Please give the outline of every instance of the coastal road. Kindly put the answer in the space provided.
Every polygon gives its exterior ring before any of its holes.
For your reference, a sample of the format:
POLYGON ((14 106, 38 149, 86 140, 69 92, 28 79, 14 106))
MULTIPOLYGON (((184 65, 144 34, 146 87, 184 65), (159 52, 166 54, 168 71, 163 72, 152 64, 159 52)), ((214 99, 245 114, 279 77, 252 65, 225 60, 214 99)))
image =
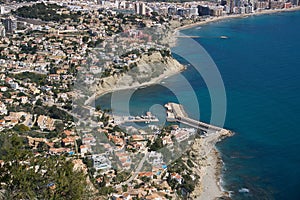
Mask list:
POLYGON ((147 147, 146 152, 146 154, 145 155, 139 163, 136 169, 135 170, 134 174, 126 181, 121 184, 123 185, 127 184, 129 183, 136 178, 141 169, 142 169, 143 165, 147 158, 149 154, 148 149, 147 147))

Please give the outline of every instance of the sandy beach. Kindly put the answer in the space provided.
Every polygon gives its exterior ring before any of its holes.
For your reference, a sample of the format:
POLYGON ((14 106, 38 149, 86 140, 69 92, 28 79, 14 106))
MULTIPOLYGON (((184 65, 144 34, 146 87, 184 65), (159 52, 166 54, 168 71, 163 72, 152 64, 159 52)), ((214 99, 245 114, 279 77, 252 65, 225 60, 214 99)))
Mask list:
POLYGON ((191 148, 194 155, 198 156, 193 162, 198 166, 196 173, 200 175, 200 179, 196 185, 195 189, 190 196, 193 199, 204 200, 211 199, 215 199, 219 197, 228 197, 228 193, 222 189, 220 182, 220 177, 222 166, 222 162, 220 154, 215 146, 218 142, 225 138, 233 135, 234 134, 230 131, 223 129, 223 131, 219 132, 212 133, 208 136, 204 138, 196 139, 194 143, 191 148))
POLYGON ((175 33, 178 33, 178 31, 191 28, 197 26, 203 25, 214 22, 228 19, 241 18, 252 16, 262 15, 279 13, 282 12, 288 12, 300 10, 300 6, 296 6, 298 7, 295 7, 287 9, 266 10, 262 10, 258 12, 246 14, 238 14, 228 15, 216 17, 211 17, 203 21, 198 22, 181 26, 174 29, 175 33))

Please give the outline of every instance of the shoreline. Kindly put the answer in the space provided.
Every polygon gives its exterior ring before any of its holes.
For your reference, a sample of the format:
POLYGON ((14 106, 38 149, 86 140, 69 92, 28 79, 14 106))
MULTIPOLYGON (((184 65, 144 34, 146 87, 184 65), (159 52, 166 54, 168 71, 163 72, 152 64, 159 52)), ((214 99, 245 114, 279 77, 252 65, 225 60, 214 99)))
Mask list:
MULTIPOLYGON (((224 163, 221 157, 221 152, 216 148, 216 144, 224 139, 233 135, 233 133, 225 137, 218 137, 206 145, 210 148, 209 152, 204 150, 204 153, 208 152, 206 160, 208 164, 205 166, 200 166, 198 169, 203 176, 198 183, 195 184, 195 189, 192 194, 194 194, 196 198, 194 199, 215 199, 223 196, 230 198, 230 193, 223 188, 222 187, 222 170, 224 166, 224 163)), ((177 40, 176 35, 182 30, 183 30, 203 25, 228 19, 233 19, 244 18, 252 16, 275 14, 285 12, 291 12, 300 10, 300 6, 287 9, 269 10, 263 10, 260 12, 245 14, 229 15, 218 17, 213 17, 206 20, 177 27, 172 30, 173 32, 171 37, 175 38, 175 46, 177 40)), ((109 90, 97 92, 91 97, 87 101, 91 102, 104 95, 110 93, 121 90, 125 90, 137 88, 158 84, 163 80, 169 77, 180 73, 186 69, 184 69, 177 72, 165 73, 147 82, 140 84, 141 85, 126 86, 122 88, 117 88, 109 90)), ((202 148, 200 143, 196 141, 194 143, 199 145, 199 149, 202 148)), ((201 158, 199 155, 199 159, 201 158)))
POLYGON ((199 181, 195 185, 195 190, 191 193, 190 198, 200 200, 214 199, 222 197, 226 197, 229 198, 229 193, 222 188, 221 171, 223 166, 223 162, 221 158, 221 152, 216 148, 216 144, 226 138, 231 137, 234 133, 225 129, 222 130, 224 131, 212 133, 205 138, 195 139, 194 143, 191 148, 191 153, 197 157, 192 161, 197 164, 196 171, 200 176, 199 181))
MULTIPOLYGON (((217 17, 211 17, 211 18, 207 20, 189 24, 187 24, 183 26, 177 27, 172 30, 173 32, 171 36, 173 38, 175 38, 175 42, 170 46, 172 47, 177 45, 176 42, 178 38, 175 36, 178 35, 179 31, 195 27, 202 25, 206 25, 210 23, 216 22, 228 19, 242 18, 252 16, 264 15, 269 14, 274 14, 282 12, 289 12, 296 11, 300 10, 300 6, 299 6, 287 9, 265 10, 258 12, 246 14, 241 14, 229 15, 217 17)), ((125 90, 129 89, 133 89, 145 86, 149 86, 151 85, 158 84, 163 80, 170 77, 180 73, 185 70, 186 70, 187 66, 183 66, 185 67, 179 71, 175 72, 169 72, 162 74, 158 77, 154 78, 151 80, 138 85, 127 86, 108 90, 104 90, 99 92, 96 92, 90 97, 85 101, 85 105, 89 105, 98 98, 106 94, 111 93, 117 91, 125 90)))
MULTIPOLYGON (((201 178, 196 185, 195 189, 192 194, 195 194, 196 189, 201 194, 196 195, 194 199, 200 200, 213 199, 217 199, 221 197, 225 197, 230 199, 230 191, 228 191, 224 188, 222 186, 223 181, 222 176, 222 170, 224 166, 224 163, 221 156, 221 152, 217 149, 216 144, 221 141, 225 139, 234 135, 234 133, 228 134, 230 135, 220 137, 215 141, 211 144, 211 149, 215 153, 207 155, 207 158, 210 162, 208 166, 200 167, 201 172, 202 170, 202 176, 204 173, 204 178, 201 178)), ((228 19, 232 19, 245 18, 251 16, 255 16, 273 14, 284 12, 291 12, 300 10, 300 6, 299 6, 288 9, 268 10, 264 10, 260 12, 254 13, 233 15, 229 15, 220 17, 214 17, 207 20, 190 24, 185 25, 174 29, 173 36, 176 40, 174 46, 177 45, 176 42, 178 38, 175 36, 178 36, 180 31, 183 30, 192 28, 207 24, 224 20, 228 19)))
MULTIPOLYGON (((95 100, 106 94, 111 93, 118 91, 136 89, 138 89, 142 87, 145 87, 161 83, 164 80, 171 77, 181 73, 182 72, 188 68, 184 65, 181 65, 184 67, 178 71, 165 71, 164 73, 157 77, 150 80, 150 81, 142 83, 138 85, 127 86, 111 89, 107 90, 103 90, 95 93, 85 101, 85 105, 90 105, 91 103, 97 101, 95 100)), ((174 57, 173 59, 175 59, 174 57)))
POLYGON ((274 14, 284 12, 289 12, 298 11, 300 10, 300 6, 296 6, 296 7, 285 9, 264 10, 262 10, 259 12, 244 14, 237 14, 229 15, 214 17, 210 17, 210 18, 203 21, 198 22, 184 25, 182 26, 176 27, 174 30, 174 35, 176 35, 179 31, 195 27, 202 25, 205 25, 209 23, 216 22, 228 19, 243 18, 251 16, 257 16, 261 15, 274 14))

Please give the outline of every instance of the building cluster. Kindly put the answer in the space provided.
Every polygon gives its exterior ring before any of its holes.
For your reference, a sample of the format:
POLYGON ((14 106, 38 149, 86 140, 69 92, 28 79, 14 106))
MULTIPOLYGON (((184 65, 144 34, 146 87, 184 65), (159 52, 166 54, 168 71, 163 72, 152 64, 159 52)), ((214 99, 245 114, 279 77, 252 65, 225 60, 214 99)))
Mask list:
MULTIPOLYGON (((254 0, 246 1, 231 0, 214 3, 205 1, 180 3, 125 1, 75 1, 28 2, 15 5, 7 4, 1 5, 0 44, 0 131, 16 131, 24 137, 36 155, 43 154, 59 156, 75 156, 82 158, 87 163, 91 161, 89 169, 99 188, 114 187, 116 191, 110 192, 113 199, 125 199, 145 197, 147 199, 171 199, 176 197, 175 185, 184 185, 187 181, 194 178, 186 170, 182 173, 177 170, 169 170, 168 159, 182 150, 182 144, 189 145, 189 140, 197 134, 196 129, 182 128, 175 126, 161 131, 154 125, 147 131, 128 126, 124 129, 120 128, 117 120, 106 112, 82 105, 72 105, 72 98, 80 101, 86 100, 93 85, 101 84, 104 78, 117 76, 135 68, 143 55, 149 55, 156 52, 169 56, 164 36, 170 29, 168 24, 172 21, 180 21, 185 18, 196 18, 200 19, 204 16, 220 16, 228 14, 239 14, 255 12, 264 9, 288 8, 300 4, 298 0, 290 2, 282 1, 258 1, 254 0), (52 4, 60 5, 55 11, 54 16, 45 15, 43 20, 30 17, 18 16, 19 8, 25 7, 30 14, 31 6, 37 4, 44 8, 52 4), (74 83, 80 83, 86 90, 76 88, 74 83), (142 160, 143 168, 135 169, 142 160), (56 17, 49 21, 47 16, 56 17), (165 152, 157 151, 166 148, 165 152), (81 120, 81 116, 89 116, 81 120)), ((142 119, 152 119, 149 113, 142 119)), ((48 12, 42 9, 42 13, 48 12)))
POLYGON ((155 12, 161 15, 166 15, 188 17, 204 16, 208 15, 213 16, 220 16, 228 14, 241 14, 257 12, 267 9, 279 9, 290 8, 294 6, 299 6, 299 0, 281 0, 277 1, 273 0, 221 0, 215 2, 203 1, 199 1, 179 3, 159 2, 146 2, 138 1, 140 2, 130 1, 101 1, 100 5, 116 9, 122 10, 133 11, 137 14, 144 15, 151 15, 155 12))

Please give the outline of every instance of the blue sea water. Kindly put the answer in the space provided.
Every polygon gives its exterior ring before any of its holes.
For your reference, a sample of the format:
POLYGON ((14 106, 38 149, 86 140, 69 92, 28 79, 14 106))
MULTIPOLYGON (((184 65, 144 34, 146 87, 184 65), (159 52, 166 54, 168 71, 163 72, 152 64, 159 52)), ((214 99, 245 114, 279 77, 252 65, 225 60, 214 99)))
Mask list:
MULTIPOLYGON (((234 19, 212 23, 199 28, 192 28, 181 32, 185 34, 202 36, 195 40, 206 49, 218 67, 225 85, 227 100, 227 109, 225 127, 233 130, 236 134, 218 144, 218 148, 221 152, 225 165, 223 175, 223 187, 227 190, 233 191, 233 199, 300 199, 300 80, 300 12, 288 12, 269 15, 257 16, 240 19, 234 19), (250 193, 238 193, 239 188, 248 188, 250 193), (228 36, 228 39, 219 39, 223 35, 228 36)), ((198 116, 188 102, 191 91, 187 90, 174 94, 164 85, 155 85, 134 91, 130 99, 130 114, 140 114, 150 109, 153 104, 162 104, 171 101, 178 101, 177 97, 180 96, 186 99, 184 106, 190 116, 209 122, 211 115, 211 101, 208 90, 201 76, 195 72, 191 65, 182 74, 185 78, 191 84, 200 104, 201 116, 198 116)), ((202 64, 201 55, 191 49, 182 49, 184 45, 184 39, 180 39, 175 49, 186 52, 184 58, 174 55, 180 62, 186 63, 185 58, 193 59, 202 64)), ((180 88, 181 83, 178 75, 166 79, 167 84, 180 88)), ((98 103, 105 106, 109 106, 110 95, 106 95, 98 99, 98 103)))

